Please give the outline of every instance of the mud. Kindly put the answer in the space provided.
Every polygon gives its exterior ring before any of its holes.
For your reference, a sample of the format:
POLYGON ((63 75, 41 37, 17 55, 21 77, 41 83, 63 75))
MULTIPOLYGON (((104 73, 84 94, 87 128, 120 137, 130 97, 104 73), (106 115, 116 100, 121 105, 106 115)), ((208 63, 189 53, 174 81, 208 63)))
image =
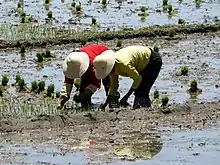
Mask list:
MULTIPOLYGON (((65 164, 77 162, 76 164, 83 160, 88 162, 86 163, 104 164, 104 162, 131 161, 147 160, 152 158, 159 153, 165 154, 161 151, 164 140, 160 138, 166 136, 174 132, 184 131, 201 130, 212 127, 217 127, 219 123, 220 103, 203 103, 205 104, 183 105, 174 105, 164 108, 157 108, 150 110, 142 109, 136 110, 120 109, 109 112, 95 112, 91 113, 93 117, 92 119, 88 117, 87 113, 70 113, 67 115, 49 116, 43 115, 28 119, 18 119, 10 118, 1 121, 0 127, 3 134, 1 136, 1 163, 27 164, 31 163, 36 164, 38 163, 61 164, 62 157, 66 158, 65 164), (89 160, 84 159, 89 155, 89 160), (85 156, 82 158, 83 153, 85 156)), ((169 142, 165 141, 166 147, 173 147, 172 141, 169 142)), ((200 140, 201 146, 204 141, 200 140)), ((176 141, 175 138, 170 140, 176 141)), ((193 154, 197 154, 196 150, 193 154)))
MULTIPOLYGON (((220 4, 218 0, 211 0, 197 1, 200 3, 196 3, 193 1, 185 0, 187 1, 169 1, 169 4, 172 4, 174 12, 175 11, 173 15, 169 17, 167 12, 163 12, 163 8, 161 0, 154 1, 152 0, 145 2, 141 0, 131 1, 121 1, 113 0, 108 2, 106 8, 104 8, 100 1, 93 1, 81 0, 82 14, 76 14, 71 10, 71 6, 72 0, 56 1, 51 1, 51 2, 47 9, 43 2, 39 1, 30 0, 28 1, 24 1, 23 11, 28 15, 32 16, 35 20, 32 24, 45 24, 48 11, 52 11, 54 19, 51 25, 60 27, 63 26, 74 28, 80 28, 89 29, 91 28, 90 24, 92 23, 91 19, 94 18, 97 20, 97 24, 102 28, 110 28, 131 27, 138 28, 144 26, 155 25, 178 24, 178 18, 181 18, 185 20, 187 24, 202 23, 212 23, 216 21, 220 17, 219 10, 220 4), (145 17, 139 17, 140 9, 142 7, 146 7, 149 16, 145 17)), ((0 23, 17 24, 21 21, 16 11, 18 3, 14 1, 10 0, 0 3, 0 6, 2 9, 0 13, 0 23)), ((77 6, 80 1, 76 1, 77 6)))

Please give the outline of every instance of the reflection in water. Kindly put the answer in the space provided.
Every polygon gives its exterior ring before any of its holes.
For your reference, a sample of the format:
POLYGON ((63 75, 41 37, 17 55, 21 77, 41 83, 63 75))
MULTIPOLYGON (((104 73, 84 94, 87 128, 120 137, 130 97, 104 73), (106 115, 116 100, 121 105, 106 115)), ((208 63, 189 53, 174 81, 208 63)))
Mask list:
POLYGON ((159 138, 155 137, 149 137, 149 139, 147 140, 141 140, 133 141, 133 142, 129 144, 125 144, 117 146, 113 151, 114 155, 121 157, 121 156, 126 158, 129 159, 141 159, 145 160, 150 159, 160 152, 162 148, 162 143, 159 138))

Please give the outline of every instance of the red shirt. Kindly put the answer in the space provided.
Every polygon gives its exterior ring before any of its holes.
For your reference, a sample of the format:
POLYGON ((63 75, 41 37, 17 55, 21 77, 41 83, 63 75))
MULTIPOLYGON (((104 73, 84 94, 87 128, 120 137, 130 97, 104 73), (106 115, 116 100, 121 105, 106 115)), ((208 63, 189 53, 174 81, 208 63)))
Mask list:
MULTIPOLYGON (((109 48, 103 45, 94 44, 91 44, 87 45, 81 48, 80 51, 83 52, 87 53, 88 57, 89 55, 90 63, 89 68, 88 68, 86 72, 87 72, 90 77, 91 83, 91 84, 96 86, 98 88, 102 87, 101 86, 101 80, 98 80, 95 76, 94 68, 93 66, 93 62, 96 56, 100 55, 103 52, 107 50, 109 50, 109 48)), ((73 81, 73 80, 66 77, 65 78, 64 84, 65 83, 71 83, 72 85, 73 81)))

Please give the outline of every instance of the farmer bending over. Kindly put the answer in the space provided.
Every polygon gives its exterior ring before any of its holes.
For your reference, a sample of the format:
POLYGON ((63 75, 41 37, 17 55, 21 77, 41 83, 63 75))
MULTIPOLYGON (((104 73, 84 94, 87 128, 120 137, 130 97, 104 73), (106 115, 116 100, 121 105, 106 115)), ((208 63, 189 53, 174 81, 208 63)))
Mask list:
POLYGON ((100 109, 104 109, 107 105, 114 97, 119 86, 118 81, 119 76, 129 77, 133 79, 133 83, 130 89, 126 95, 120 100, 120 105, 128 105, 127 101, 130 95, 134 92, 135 97, 133 105, 133 108, 147 107, 151 107, 151 101, 149 97, 150 90, 154 83, 157 78, 162 66, 162 60, 161 56, 150 48, 143 46, 130 46, 123 48, 116 52, 115 55, 107 53, 96 57, 94 61, 95 74, 98 79, 105 79, 109 74, 110 78, 110 84, 111 82, 109 94, 104 104, 101 105, 100 109))
MULTIPOLYGON (((93 66, 93 62, 94 58, 103 53, 107 53, 109 56, 113 55, 113 51, 109 50, 110 49, 103 45, 91 44, 90 44, 79 49, 74 52, 70 53, 65 59, 63 63, 63 72, 65 76, 65 79, 60 94, 61 94, 60 98, 61 100, 59 108, 63 108, 64 104, 69 100, 71 92, 73 87, 74 81, 74 79, 79 78, 81 79, 80 83, 79 92, 79 96, 75 95, 74 97, 74 101, 81 103, 82 107, 88 107, 92 104, 91 102, 91 98, 97 89, 100 89, 101 85, 101 80, 98 80, 95 76, 94 68, 93 66)), ((108 76, 107 76, 102 80, 105 90, 107 96, 110 86, 110 80, 108 76)), ((113 100, 109 102, 109 107, 113 101, 113 100)), ((118 100, 121 97, 119 96, 118 100)), ((119 94, 118 92, 117 97, 119 94)))

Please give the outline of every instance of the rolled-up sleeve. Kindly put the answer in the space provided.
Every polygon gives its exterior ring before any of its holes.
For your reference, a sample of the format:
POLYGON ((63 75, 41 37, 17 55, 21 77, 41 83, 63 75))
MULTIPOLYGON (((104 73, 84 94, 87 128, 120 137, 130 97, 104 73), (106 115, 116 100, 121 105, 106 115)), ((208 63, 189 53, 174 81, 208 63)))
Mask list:
POLYGON ((109 75, 110 79, 110 86, 109 95, 114 96, 116 95, 116 91, 117 91, 119 86, 118 75, 112 73, 109 75))
POLYGON ((133 79, 132 89, 133 87, 133 89, 137 89, 139 86, 142 80, 142 77, 136 69, 136 68, 132 66, 129 64, 128 64, 125 69, 126 69, 126 72, 131 79, 133 79))

